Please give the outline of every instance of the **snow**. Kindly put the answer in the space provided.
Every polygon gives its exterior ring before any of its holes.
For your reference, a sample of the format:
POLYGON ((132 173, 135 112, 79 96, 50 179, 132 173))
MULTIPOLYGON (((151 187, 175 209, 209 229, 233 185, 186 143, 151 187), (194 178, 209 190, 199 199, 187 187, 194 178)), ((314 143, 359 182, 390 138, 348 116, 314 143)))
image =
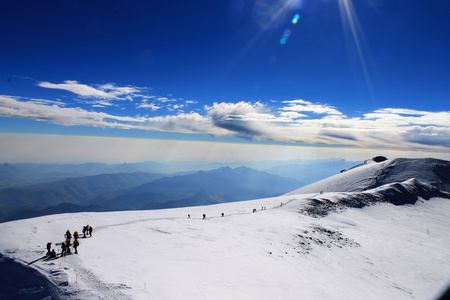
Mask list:
POLYGON ((450 177, 448 170, 450 166, 450 162, 442 160, 432 159, 412 159, 399 158, 391 160, 387 160, 379 163, 369 160, 362 164, 325 179, 290 192, 290 195, 325 192, 356 192, 394 182, 402 182, 413 178, 435 185, 433 186, 441 187, 445 190, 450 191, 449 183, 450 177))
POLYGON ((358 209, 344 209, 317 219, 303 212, 315 200, 337 203, 346 197, 363 193, 377 196, 387 191, 414 190, 419 183, 427 187, 432 166, 414 166, 424 174, 403 167, 404 173, 395 172, 396 161, 387 161, 380 163, 368 163, 280 197, 199 207, 190 207, 165 210, 62 214, 0 224, 0 253, 36 268, 63 291, 63 298, 72 299, 435 299, 450 285, 450 234, 449 229, 450 199, 436 197, 426 200, 420 198, 416 203, 396 206, 386 202, 358 209), (79 253, 47 261, 42 259, 47 241, 54 244, 63 241, 66 229, 80 232, 87 223, 94 227, 93 237, 80 238, 79 253), (387 184, 376 188, 366 189, 379 179, 387 184))
POLYGON ((374 177, 376 177, 376 173, 383 169, 389 161, 379 163, 371 162, 346 171, 317 182, 298 189, 288 194, 292 195, 324 192, 352 192, 361 191, 370 184, 374 177))
POLYGON ((448 230, 450 203, 448 199, 436 198, 426 201, 419 201, 416 205, 396 206, 386 203, 359 209, 349 209, 339 214, 331 214, 324 218, 312 218, 297 211, 307 203, 307 195, 298 195, 210 206, 153 211, 136 211, 104 213, 86 213, 55 215, 0 224, 0 252, 24 262, 34 261, 44 254, 47 241, 60 242, 66 229, 81 231, 82 227, 88 223, 94 227, 93 238, 81 239, 78 255, 71 255, 51 261, 37 261, 32 265, 65 290, 69 298, 80 299, 215 299, 434 299, 450 281, 450 236, 448 230), (301 242, 311 240, 309 247, 302 247, 301 242), (201 217, 204 212, 208 215, 205 221, 201 217))

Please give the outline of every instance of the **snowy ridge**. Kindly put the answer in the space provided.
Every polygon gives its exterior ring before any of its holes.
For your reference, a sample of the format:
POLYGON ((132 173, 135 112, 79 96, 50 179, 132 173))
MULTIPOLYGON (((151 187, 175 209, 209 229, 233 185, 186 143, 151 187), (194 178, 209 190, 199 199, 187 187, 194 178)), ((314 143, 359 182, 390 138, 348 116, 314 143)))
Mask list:
POLYGON ((406 181, 387 184, 377 188, 361 192, 347 193, 332 193, 322 194, 312 197, 306 208, 301 208, 300 211, 315 217, 322 217, 331 212, 340 212, 344 209, 349 208, 361 208, 365 206, 372 205, 382 202, 388 202, 397 205, 410 204, 414 204, 417 200, 422 199, 428 200, 433 197, 438 197, 450 199, 450 193, 438 189, 427 183, 422 182, 413 178, 406 181))
POLYGON ((413 204, 420 198, 428 200, 432 197, 450 198, 450 162, 436 159, 408 159, 401 158, 390 161, 385 161, 377 163, 369 159, 363 163, 331 177, 299 189, 286 195, 297 195, 307 193, 313 193, 307 203, 302 203, 300 211, 315 217, 322 217, 331 212, 336 212, 349 207, 360 208, 380 202, 388 202, 396 205, 413 204))
POLYGON ((441 188, 448 184, 445 178, 447 161, 394 160, 377 163, 368 163, 309 186, 310 194, 291 193, 278 197, 215 205, 146 211, 62 214, 4 223, 0 224, 0 253, 37 269, 59 288, 62 299, 312 299, 435 299, 450 285, 450 235, 448 231, 450 216, 449 194, 441 188), (80 230, 87 223, 94 227, 93 237, 80 240, 79 254, 48 260, 44 258, 46 242, 52 241, 54 245, 62 240, 65 230, 80 230), (361 209, 346 209, 349 207, 364 207, 361 209), (412 163, 423 166, 407 166, 412 163))
POLYGON ((389 183, 406 181, 412 178, 425 182, 445 191, 450 192, 450 162, 442 160, 429 158, 425 159, 414 159, 396 158, 398 159, 389 160, 378 163, 369 160, 362 164, 333 176, 290 192, 289 195, 313 193, 326 192, 356 192, 370 189, 384 185, 389 183))
POLYGON ((354 168, 353 168, 317 182, 298 189, 288 193, 289 195, 304 194, 324 192, 353 192, 360 191, 369 186, 376 175, 388 162, 376 163, 372 161, 354 168))
POLYGON ((450 162, 442 160, 429 158, 423 159, 412 159, 398 158, 388 162, 381 168, 377 172, 373 178, 372 181, 366 189, 368 189, 381 186, 388 183, 405 181, 411 178, 415 178, 423 182, 426 182, 444 191, 450 192, 450 162))

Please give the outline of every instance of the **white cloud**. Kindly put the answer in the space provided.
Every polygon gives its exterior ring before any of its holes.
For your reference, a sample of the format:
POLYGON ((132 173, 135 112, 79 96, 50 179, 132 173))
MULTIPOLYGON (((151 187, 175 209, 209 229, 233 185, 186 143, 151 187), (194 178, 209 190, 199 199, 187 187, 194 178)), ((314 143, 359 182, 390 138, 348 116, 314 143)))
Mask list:
MULTIPOLYGON (((165 109, 172 111, 179 110, 180 112, 182 108, 198 104, 198 101, 192 100, 186 100, 174 98, 170 95, 166 97, 145 94, 145 91, 150 88, 145 88, 130 86, 123 87, 110 83, 94 86, 80 83, 77 81, 71 80, 67 80, 62 83, 40 82, 37 85, 44 88, 56 89, 69 91, 77 95, 76 102, 85 103, 92 105, 92 108, 97 108, 113 106, 119 107, 124 100, 135 102, 135 107, 138 109, 144 109, 154 111, 165 109)), ((64 105, 64 102, 59 102, 60 107, 64 105)))
POLYGON ((188 133, 199 133, 217 135, 222 135, 226 133, 219 128, 215 128, 210 120, 197 113, 193 113, 187 114, 183 113, 173 116, 160 116, 148 118, 142 117, 134 117, 113 115, 101 112, 89 111, 79 108, 71 108, 61 107, 55 104, 49 105, 26 100, 22 100, 18 97, 0 96, 0 117, 20 118, 31 119, 59 124, 67 126, 82 125, 86 126, 131 129, 153 130, 188 133))
POLYGON ((284 101, 281 103, 287 103, 288 105, 284 107, 280 108, 280 109, 285 111, 304 112, 312 112, 318 114, 338 115, 342 115, 343 114, 331 106, 318 104, 314 104, 311 102, 299 99, 300 100, 294 100, 284 101))
POLYGON ((60 101, 49 100, 43 99, 39 99, 31 98, 28 100, 32 101, 37 104, 54 105, 65 106, 66 104, 64 102, 60 101))
POLYGON ((192 133, 196 133, 207 134, 216 136, 223 135, 227 134, 227 132, 220 128, 214 126, 210 119, 199 114, 195 112, 189 113, 180 113, 176 115, 170 115, 147 118, 145 124, 138 127, 141 129, 147 129, 154 130, 171 132, 192 133))
POLYGON ((281 112, 280 115, 281 119, 286 122, 291 122, 295 120, 296 119, 308 117, 307 115, 292 111, 287 111, 289 112, 281 112))
POLYGON ((158 110, 162 108, 162 106, 159 106, 154 103, 155 102, 148 103, 145 101, 141 102, 138 106, 137 104, 137 108, 140 108, 149 109, 153 111, 154 111, 158 110))
MULTIPOLYGON (((62 102, 40 99, 29 99, 7 96, 0 96, 0 117, 26 118, 69 126, 77 125, 187 133, 197 133, 215 136, 234 136, 246 139, 255 139, 316 145, 347 146, 362 148, 377 148, 407 150, 414 150, 426 149, 434 151, 447 151, 450 147, 450 112, 430 112, 407 109, 386 108, 363 114, 359 117, 349 118, 331 107, 312 103, 303 100, 283 101, 292 105, 301 105, 303 109, 288 109, 284 106, 277 111, 270 111, 268 107, 260 103, 241 102, 235 103, 215 103, 211 106, 205 106, 203 111, 179 112, 169 116, 162 110, 166 102, 148 103, 146 98, 135 107, 161 111, 162 115, 149 117, 112 115, 102 112, 90 111, 77 107, 66 107, 62 102), (300 113, 299 111, 314 112, 313 116, 300 113)), ((168 102, 166 108, 180 109, 185 105, 168 102)))
POLYGON ((140 92, 140 89, 135 87, 118 87, 112 84, 107 84, 101 85, 97 88, 71 80, 67 80, 63 82, 65 83, 56 84, 48 82, 39 82, 37 85, 44 88, 57 89, 66 90, 76 94, 81 97, 86 98, 94 98, 114 100, 124 100, 122 99, 132 100, 129 96, 140 92))
POLYGON ((387 113, 391 114, 408 115, 424 115, 429 114, 429 112, 423 111, 418 111, 410 109, 389 108, 388 108, 383 108, 385 109, 380 109, 375 111, 375 113, 387 113))
POLYGON ((198 101, 192 100, 186 100, 185 105, 187 106, 191 104, 198 104, 198 101))
POLYGON ((175 102, 178 100, 176 99, 170 99, 166 97, 157 97, 156 100, 164 103, 169 102, 175 102))
POLYGON ((449 116, 450 112, 435 112, 417 111, 409 109, 397 109, 387 108, 374 111, 373 113, 369 113, 364 115, 365 119, 369 120, 373 120, 377 122, 382 123, 395 124, 399 126, 402 125, 416 124, 423 125, 432 125, 450 127, 450 120, 449 116))
POLYGON ((171 111, 178 110, 179 110, 184 107, 184 104, 171 104, 173 105, 169 105, 168 104, 167 109, 171 111))
POLYGON ((278 117, 273 113, 261 112, 262 105, 254 105, 245 102, 216 104, 212 107, 208 107, 208 115, 213 121, 215 125, 227 130, 229 133, 248 138, 267 139, 276 141, 313 144, 342 145, 365 148, 418 149, 425 148, 442 149, 450 146, 450 112, 428 112, 403 109, 383 109, 355 118, 349 118, 330 106, 318 105, 303 100, 283 101, 295 106, 292 110, 282 107, 278 117), (298 113, 297 110, 326 114, 324 117, 314 118, 298 113), (301 104, 301 109, 296 106, 301 104))
POLYGON ((69 126, 76 125, 80 125, 100 127, 111 127, 128 129, 133 127, 128 123, 141 123, 145 121, 143 118, 137 118, 112 115, 100 112, 88 111, 78 108, 71 108, 61 107, 55 104, 49 105, 33 101, 21 101, 18 97, 0 96, 0 117, 22 118, 38 120, 69 126))
POLYGON ((225 130, 230 134, 249 139, 272 139, 272 136, 278 134, 277 129, 270 124, 270 121, 276 120, 276 117, 270 114, 264 113, 260 110, 264 107, 259 103, 252 104, 247 102, 240 102, 236 103, 214 103, 212 107, 204 106, 208 113, 208 117, 210 118, 214 125, 225 130))

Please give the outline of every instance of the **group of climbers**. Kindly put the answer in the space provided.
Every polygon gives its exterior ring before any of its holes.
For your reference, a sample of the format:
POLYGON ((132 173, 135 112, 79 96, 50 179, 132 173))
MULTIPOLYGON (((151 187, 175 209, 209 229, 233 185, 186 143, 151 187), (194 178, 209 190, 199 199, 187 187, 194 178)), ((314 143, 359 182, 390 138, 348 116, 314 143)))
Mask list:
MULTIPOLYGON (((67 230, 64 236, 65 236, 66 240, 64 240, 66 241, 61 243, 61 250, 62 248, 61 256, 66 256, 67 254, 71 254, 71 250, 70 246, 72 246, 71 242, 72 236, 70 230, 67 230)), ((79 236, 77 231, 75 231, 73 237, 74 237, 74 241, 73 245, 75 252, 73 253, 78 254, 77 247, 78 249, 79 243, 78 238, 79 236)))
POLYGON ((88 225, 84 226, 83 227, 83 232, 84 236, 83 237, 85 238, 87 233, 89 233, 90 237, 92 237, 92 234, 93 230, 92 226, 88 225))
MULTIPOLYGON (((67 230, 65 234, 64 233, 65 241, 60 243, 61 245, 61 257, 72 253, 71 250, 71 246, 73 246, 75 255, 76 254, 78 254, 79 240, 80 236, 76 230, 73 235, 74 240, 72 245, 72 235, 70 231, 71 230, 67 230)), ((46 255, 51 258, 56 258, 57 256, 55 249, 51 249, 52 242, 48 242, 47 245, 47 253, 46 255)), ((93 228, 89 225, 85 226, 83 226, 83 234, 84 234, 83 238, 86 238, 87 233, 91 238, 92 236, 93 228)))
MULTIPOLYGON (((203 214, 202 217, 202 219, 206 219, 206 214, 203 214)), ((261 209, 261 210, 265 210, 267 209, 264 205, 261 209)), ((252 211, 253 213, 257 212, 257 209, 253 209, 252 211)), ((222 212, 221 215, 223 217, 226 215, 222 212)), ((187 218, 191 218, 191 215, 190 214, 186 215, 189 217, 187 218)), ((283 204, 284 203, 281 203, 281 207, 283 204)))

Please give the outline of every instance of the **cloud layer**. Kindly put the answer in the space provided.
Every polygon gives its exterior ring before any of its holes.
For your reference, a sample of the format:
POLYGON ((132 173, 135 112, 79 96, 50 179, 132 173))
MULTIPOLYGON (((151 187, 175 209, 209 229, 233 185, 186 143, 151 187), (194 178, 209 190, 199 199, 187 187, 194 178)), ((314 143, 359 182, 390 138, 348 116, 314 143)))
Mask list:
POLYGON ((341 146, 348 146, 365 149, 378 148, 401 150, 414 150, 447 151, 450 147, 450 111, 432 112, 398 108, 383 108, 355 117, 347 117, 335 107, 325 104, 314 103, 300 99, 275 102, 270 104, 245 102, 227 102, 215 103, 211 106, 199 106, 197 101, 155 96, 144 94, 142 88, 130 87, 118 87, 112 84, 107 84, 94 87, 82 84, 75 81, 66 81, 60 84, 39 82, 40 87, 70 91, 90 104, 90 109, 60 101, 7 96, 0 96, 0 117, 32 119, 68 126, 78 125, 109 128, 133 129, 204 134, 215 136, 232 136, 252 140, 266 140, 299 144, 341 146), (121 112, 100 112, 105 106, 98 103, 124 100, 130 100, 121 112))

